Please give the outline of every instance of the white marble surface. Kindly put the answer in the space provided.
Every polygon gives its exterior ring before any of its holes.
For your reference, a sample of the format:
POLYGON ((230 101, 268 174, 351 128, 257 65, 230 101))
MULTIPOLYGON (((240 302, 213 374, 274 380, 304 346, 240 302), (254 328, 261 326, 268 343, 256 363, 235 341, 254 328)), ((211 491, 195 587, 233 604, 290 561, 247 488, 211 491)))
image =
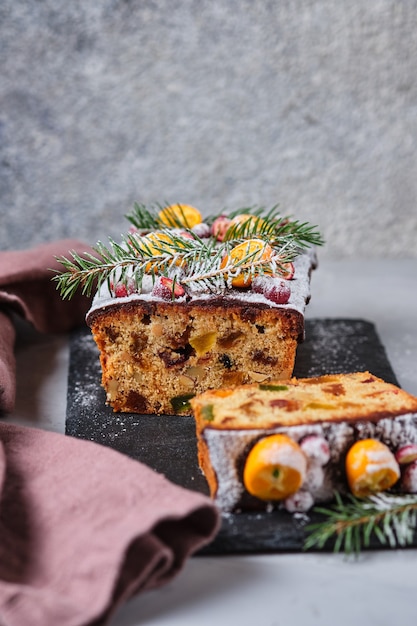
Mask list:
MULTIPOLYGON (((224 557, 196 557, 189 560, 184 569, 171 583, 158 590, 139 595, 120 609, 111 622, 111 626, 196 626, 228 625, 251 626, 260 620, 265 626, 302 625, 319 624, 323 626, 415 625, 417 617, 417 550, 402 550, 366 552, 356 561, 346 560, 342 555, 322 554, 278 554, 224 557)), ((308 309, 308 317, 355 317, 367 319, 375 323, 401 385, 417 396, 417 264, 415 260, 351 261, 323 261, 313 277, 312 286, 313 297, 308 309)), ((64 428, 68 358, 67 337, 39 336, 22 326, 16 348, 17 359, 18 391, 16 409, 7 421, 63 432, 64 428)))

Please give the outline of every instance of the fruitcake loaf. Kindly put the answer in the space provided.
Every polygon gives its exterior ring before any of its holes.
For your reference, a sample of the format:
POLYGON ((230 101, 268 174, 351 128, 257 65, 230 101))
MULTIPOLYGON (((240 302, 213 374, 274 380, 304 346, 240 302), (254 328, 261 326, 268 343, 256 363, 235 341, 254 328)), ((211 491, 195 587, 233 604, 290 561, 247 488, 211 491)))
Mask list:
POLYGON ((309 225, 281 217, 275 208, 268 212, 248 209, 203 220, 199 211, 189 205, 171 205, 156 212, 139 205, 129 217, 132 226, 120 245, 112 242, 111 249, 98 244, 96 257, 63 261, 67 271, 59 278, 64 296, 80 285, 87 291, 98 278, 98 289, 86 319, 99 349, 103 384, 108 402, 115 411, 151 414, 191 413, 189 399, 204 390, 290 377, 293 371, 297 345, 304 337, 304 311, 310 297, 310 275, 316 264, 316 246, 322 243, 320 235, 309 225))
POLYGON ((394 385, 386 382, 368 372, 351 373, 237 386, 232 389, 209 390, 191 400, 196 426, 199 464, 207 479, 211 495, 220 509, 227 512, 248 509, 284 507, 290 511, 306 511, 316 502, 330 501, 335 491, 342 493, 349 491, 360 497, 391 488, 417 493, 417 398, 394 385))

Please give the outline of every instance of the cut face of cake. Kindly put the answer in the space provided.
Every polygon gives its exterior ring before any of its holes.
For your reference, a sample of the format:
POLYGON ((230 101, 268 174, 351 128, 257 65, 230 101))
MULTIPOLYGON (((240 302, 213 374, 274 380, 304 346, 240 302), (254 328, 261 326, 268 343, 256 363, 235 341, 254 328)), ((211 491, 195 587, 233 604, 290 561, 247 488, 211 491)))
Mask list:
POLYGON ((280 216, 276 208, 267 211, 246 209, 229 214, 203 219, 199 211, 190 205, 172 205, 153 210, 138 205, 129 217, 132 227, 120 245, 112 242, 109 249, 100 244, 96 249, 98 256, 87 261, 66 261, 67 273, 60 277, 62 294, 68 295, 75 286, 91 290, 94 280, 98 280, 98 290, 86 318, 100 352, 102 379, 108 402, 115 411, 165 414, 190 413, 189 399, 206 390, 290 377, 293 371, 297 346, 304 336, 304 311, 310 297, 310 275, 316 264, 315 247, 323 242, 314 227, 280 216))
POLYGON ((389 384, 367 372, 353 373, 246 385, 233 388, 207 391, 191 400, 196 423, 199 463, 208 481, 211 495, 220 509, 226 512, 277 507, 283 507, 291 512, 308 510, 314 503, 331 500, 335 491, 362 497, 390 489, 406 493, 417 492, 417 480, 409 478, 417 475, 417 399, 395 385, 389 384))

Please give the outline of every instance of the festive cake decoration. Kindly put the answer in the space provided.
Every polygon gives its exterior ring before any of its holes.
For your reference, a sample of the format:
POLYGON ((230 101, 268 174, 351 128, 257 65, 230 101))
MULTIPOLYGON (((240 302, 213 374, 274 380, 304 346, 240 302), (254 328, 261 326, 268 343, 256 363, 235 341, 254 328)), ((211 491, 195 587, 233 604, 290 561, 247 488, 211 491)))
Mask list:
POLYGON ((316 227, 280 215, 277 206, 269 210, 247 208, 225 214, 204 218, 198 209, 189 205, 171 204, 148 208, 138 204, 127 217, 131 226, 119 244, 110 239, 108 247, 98 242, 93 254, 60 259, 65 271, 56 277, 62 297, 70 297, 78 288, 87 294, 97 291, 86 318, 99 349, 102 368, 102 382, 107 394, 107 402, 117 411, 144 413, 190 413, 189 398, 207 389, 292 376, 297 345, 304 337, 304 309, 310 297, 310 273, 316 265, 315 247, 324 243, 316 227))
MULTIPOLYGON (((56 279, 63 298, 69 298, 79 289, 87 294, 107 283, 112 297, 119 297, 116 287, 121 284, 125 285, 126 293, 148 293, 148 276, 155 282, 157 276, 165 276, 180 284, 187 291, 222 295, 234 288, 249 289, 255 277, 290 280, 294 274, 293 261, 309 249, 322 245, 323 241, 316 227, 309 224, 281 216, 277 206, 268 211, 255 208, 247 208, 235 211, 228 217, 224 215, 207 217, 204 222, 200 212, 192 206, 183 204, 147 208, 143 205, 135 204, 134 210, 126 216, 131 224, 130 230, 118 243, 110 238, 108 247, 100 242, 93 248, 97 255, 80 256, 74 253, 71 258, 59 258, 65 269, 56 279)), ((257 292, 260 293, 262 283, 258 284, 257 292)), ((176 297, 173 289, 172 298, 176 297)))

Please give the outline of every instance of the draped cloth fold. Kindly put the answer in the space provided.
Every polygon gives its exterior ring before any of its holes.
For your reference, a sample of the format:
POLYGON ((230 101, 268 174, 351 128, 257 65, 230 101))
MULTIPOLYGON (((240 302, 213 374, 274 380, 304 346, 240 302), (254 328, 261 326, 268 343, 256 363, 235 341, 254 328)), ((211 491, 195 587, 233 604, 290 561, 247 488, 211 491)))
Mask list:
MULTIPOLYGON (((0 625, 5 626, 98 626, 105 624, 120 604, 140 591, 157 587, 169 581, 183 566, 187 558, 213 539, 219 527, 219 515, 211 500, 205 495, 185 489, 172 483, 146 466, 120 453, 95 443, 0 421, 0 625)), ((0 412, 12 412, 16 394, 14 346, 16 332, 12 317, 17 314, 42 332, 66 332, 83 323, 90 301, 80 294, 69 301, 62 300, 52 279, 53 270, 63 269, 54 257, 67 256, 70 249, 80 254, 91 249, 77 241, 63 240, 25 251, 0 252, 0 412)))
POLYGON ((105 624, 121 604, 140 591, 158 587, 172 579, 182 568, 187 558, 213 538, 218 528, 218 514, 210 499, 202 494, 181 488, 146 466, 120 453, 97 444, 50 432, 0 422, 0 623, 9 626, 79 626, 105 624))
POLYGON ((62 264, 57 261, 56 257, 69 256, 69 251, 74 251, 81 255, 86 252, 92 253, 90 247, 76 240, 68 239, 40 245, 32 249, 19 251, 0 251, 0 412, 11 412, 14 407, 16 389, 15 380, 15 362, 14 353, 15 331, 11 316, 15 313, 30 323, 41 332, 57 333, 69 331, 84 322, 85 315, 90 305, 90 299, 78 293, 69 301, 62 299, 52 278, 55 272, 64 270, 62 264))

